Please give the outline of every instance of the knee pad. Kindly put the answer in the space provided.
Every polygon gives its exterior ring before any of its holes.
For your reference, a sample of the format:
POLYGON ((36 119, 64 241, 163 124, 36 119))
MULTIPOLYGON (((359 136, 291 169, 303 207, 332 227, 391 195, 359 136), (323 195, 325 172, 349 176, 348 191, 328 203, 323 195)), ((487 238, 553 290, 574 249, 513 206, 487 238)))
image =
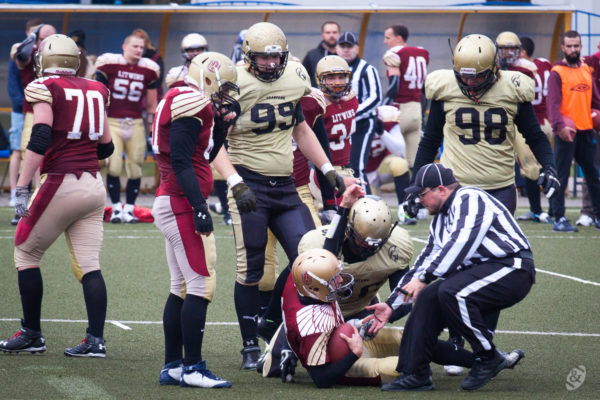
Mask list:
POLYGON ((393 176, 396 177, 401 176, 407 173, 409 170, 408 162, 404 159, 400 157, 395 157, 391 160, 390 164, 390 168, 393 176))

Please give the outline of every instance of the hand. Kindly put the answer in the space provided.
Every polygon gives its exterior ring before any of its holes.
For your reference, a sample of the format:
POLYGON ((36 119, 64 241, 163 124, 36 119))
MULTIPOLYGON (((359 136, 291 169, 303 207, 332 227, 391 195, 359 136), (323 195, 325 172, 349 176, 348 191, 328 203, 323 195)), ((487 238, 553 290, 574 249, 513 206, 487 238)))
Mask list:
POLYGON ((238 183, 231 188, 237 206, 240 213, 248 213, 256 210, 256 198, 254 194, 250 188, 243 181, 238 183))
POLYGON ((406 196, 405 200, 402 204, 405 214, 412 218, 416 218, 419 211, 424 206, 419 202, 417 200, 418 196, 414 192, 406 196))
POLYGON ((194 212, 193 216, 195 228, 195 234, 207 236, 214 230, 211 216, 206 204, 205 202, 200 206, 194 208, 193 212, 194 212))
POLYGON ((409 298, 412 297, 413 302, 416 302, 418 295, 427 285, 425 282, 421 282, 418 278, 414 278, 401 288, 407 293, 404 296, 404 302, 408 302, 409 298))
POLYGON ((345 341, 349 348, 356 356, 360 358, 362 356, 363 348, 362 338, 356 328, 357 327, 353 327, 354 333, 351 338, 342 333, 339 334, 341 338, 345 341))
POLYGON ((394 106, 385 105, 377 107, 377 118, 383 122, 399 122, 400 118, 400 110, 394 106))
POLYGON ((538 185, 542 186, 545 196, 549 199, 559 190, 561 186, 559 181, 557 177, 557 173, 551 165, 547 165, 541 169, 539 177, 537 181, 538 185))
POLYGON ((383 302, 366 307, 366 310, 374 310, 373 314, 366 317, 362 322, 364 324, 373 321, 371 326, 368 331, 368 333, 375 335, 380 329, 384 327, 387 322, 392 314, 392 309, 387 303, 383 302))
POLYGON ((363 188, 357 184, 353 182, 347 189, 344 194, 340 203, 340 207, 347 208, 351 208, 356 201, 361 198, 365 196, 365 192, 363 188))
POLYGON ((297 365, 297 359, 295 355, 292 350, 288 349, 282 349, 281 352, 280 367, 281 373, 282 383, 293 383, 294 379, 295 369, 297 365))
POLYGON ((15 211, 16 215, 21 218, 28 216, 28 205, 30 192, 28 186, 16 186, 16 190, 15 211))
POLYGON ((567 142, 573 142, 576 134, 576 130, 570 127, 566 126, 559 131, 558 132, 559 137, 564 141, 567 142))
POLYGON ((337 192, 336 197, 338 198, 342 196, 346 188, 345 187, 344 180, 342 176, 338 174, 336 170, 329 170, 325 175, 325 177, 332 188, 337 189, 337 192))
POLYGON ((390 50, 387 50, 383 57, 384 64, 389 67, 399 67, 400 65, 400 57, 394 52, 390 50))

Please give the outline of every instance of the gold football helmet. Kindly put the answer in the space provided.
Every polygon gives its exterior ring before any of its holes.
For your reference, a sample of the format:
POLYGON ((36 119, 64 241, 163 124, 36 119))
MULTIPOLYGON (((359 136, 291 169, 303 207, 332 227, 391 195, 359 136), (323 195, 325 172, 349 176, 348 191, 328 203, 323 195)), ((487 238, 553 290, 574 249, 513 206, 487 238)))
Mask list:
POLYGON ((351 71, 346 61, 342 58, 336 55, 332 55, 321 58, 316 67, 316 79, 321 90, 330 96, 337 99, 347 95, 351 89, 351 71), (345 78, 345 83, 341 84, 332 83, 328 84, 325 82, 326 76, 341 75, 345 78))
POLYGON ((496 48, 493 42, 487 36, 480 34, 472 34, 465 37, 458 42, 455 49, 453 61, 455 77, 460 88, 464 95, 477 102, 495 82, 497 78, 498 67, 496 63, 496 48), (465 82, 464 79, 475 80, 474 84, 470 85, 465 82))
POLYGON ((189 62, 197 55, 208 50, 208 44, 204 36, 200 34, 196 33, 191 33, 183 37, 181 44, 181 50, 183 58, 188 62, 189 62))
POLYGON ((521 43, 519 38, 514 32, 506 31, 499 34, 496 39, 496 44, 498 55, 498 60, 500 64, 500 67, 504 69, 512 65, 519 59, 520 55, 521 43))
POLYGON ((248 70, 261 81, 270 82, 277 80, 283 73, 287 64, 289 54, 287 40, 282 30, 277 26, 271 23, 265 22, 261 22, 253 25, 248 29, 243 41, 243 47, 244 61, 248 70), (267 66, 263 65, 259 67, 256 61, 256 56, 274 56, 279 56, 279 64, 273 63, 267 66))
POLYGON ((292 274, 294 282, 298 291, 301 295, 325 302, 330 302, 347 299, 352 295, 352 287, 354 283, 354 279, 352 275, 343 272, 343 264, 333 253, 321 248, 315 248, 304 252, 298 255, 292 266, 292 274))
POLYGON ((60 34, 52 34, 42 41, 35 55, 34 66, 38 77, 49 74, 66 75, 76 75, 80 63, 79 58, 79 50, 75 42, 68 36, 60 34))
POLYGON ((346 236, 347 243, 355 253, 365 259, 376 253, 387 242, 392 230, 392 218, 390 209, 385 201, 375 196, 367 196, 356 201, 352 207, 349 214, 346 236))
POLYGON ((200 89, 206 96, 211 98, 215 110, 222 114, 221 107, 231 111, 237 111, 239 108, 239 104, 229 93, 233 91, 239 94, 239 88, 236 83, 237 81, 237 71, 235 66, 231 60, 223 54, 215 52, 205 52, 193 58, 189 67, 189 72, 185 79, 187 83, 200 89))

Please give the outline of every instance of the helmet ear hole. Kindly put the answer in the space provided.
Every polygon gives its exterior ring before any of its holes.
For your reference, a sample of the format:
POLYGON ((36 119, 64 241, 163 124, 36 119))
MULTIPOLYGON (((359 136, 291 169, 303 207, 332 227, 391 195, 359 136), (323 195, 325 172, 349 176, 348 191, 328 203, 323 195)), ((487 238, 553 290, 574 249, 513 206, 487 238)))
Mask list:
MULTIPOLYGON (((207 76, 206 75, 204 79, 205 85, 205 87, 211 87, 212 83, 212 80, 207 76)), ((211 93, 205 93, 205 95, 209 95, 211 93)))

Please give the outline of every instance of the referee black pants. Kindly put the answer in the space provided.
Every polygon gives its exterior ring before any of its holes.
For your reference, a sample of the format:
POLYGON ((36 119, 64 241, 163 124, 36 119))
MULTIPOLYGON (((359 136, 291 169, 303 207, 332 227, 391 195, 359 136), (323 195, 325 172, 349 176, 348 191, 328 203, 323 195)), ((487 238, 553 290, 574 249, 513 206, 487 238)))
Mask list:
POLYGON ((374 134, 375 124, 375 117, 371 117, 356 121, 356 129, 351 138, 350 165, 354 172, 354 176, 361 179, 366 185, 368 181, 365 170, 370 155, 372 139, 374 134))
POLYGON ((429 367, 438 338, 443 329, 447 327, 465 338, 470 344, 475 354, 493 349, 493 332, 486 327, 485 316, 516 304, 526 296, 534 281, 533 264, 530 260, 531 266, 524 269, 517 269, 497 263, 479 264, 469 269, 459 272, 445 280, 438 280, 421 291, 406 322, 400 347, 397 371, 407 374, 429 375, 429 367))

